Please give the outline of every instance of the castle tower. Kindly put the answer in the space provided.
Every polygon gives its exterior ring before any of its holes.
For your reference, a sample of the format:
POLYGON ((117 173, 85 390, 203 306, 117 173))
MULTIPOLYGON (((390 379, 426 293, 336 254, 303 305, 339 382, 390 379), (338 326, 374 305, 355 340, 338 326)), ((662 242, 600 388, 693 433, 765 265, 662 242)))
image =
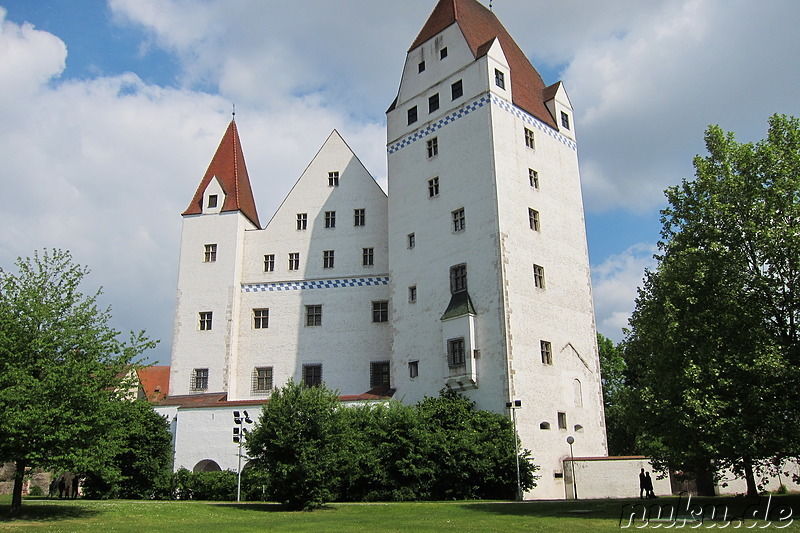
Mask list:
POLYGON ((228 391, 233 377, 229 371, 238 351, 235 318, 239 310, 244 231, 259 229, 259 221, 235 121, 231 120, 229 125, 210 164, 189 206, 182 215, 183 219, 170 378, 170 392, 172 396, 228 391))
POLYGON ((603 407, 573 111, 562 84, 547 86, 493 13, 475 0, 440 0, 408 52, 397 97, 386 114, 389 188, 389 262, 392 285, 392 372, 398 397, 412 402, 446 387, 462 391, 482 408, 505 413, 507 401, 522 400, 516 414, 518 434, 541 468, 536 497, 562 498, 572 489, 564 484, 563 459, 569 455, 567 436, 574 436, 576 456, 606 455, 603 407))

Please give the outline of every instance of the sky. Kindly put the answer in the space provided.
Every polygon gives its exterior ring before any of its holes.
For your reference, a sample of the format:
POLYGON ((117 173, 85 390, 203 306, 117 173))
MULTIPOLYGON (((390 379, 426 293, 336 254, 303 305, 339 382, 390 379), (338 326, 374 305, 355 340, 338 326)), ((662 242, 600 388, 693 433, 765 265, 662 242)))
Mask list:
MULTIPOLYGON (((0 213, 0 267, 13 270, 14 260, 45 248, 70 249, 76 262, 91 267, 86 292, 103 287, 102 303, 112 306, 113 326, 124 332, 143 329, 160 343, 148 358, 169 365, 182 217, 231 118, 233 106, 261 221, 268 220, 334 127, 386 189, 385 112, 396 95, 407 50, 435 5, 435 0, 105 0, 0 0, 0 186, 6 199, 0 213)), ((492 8, 548 84, 562 80, 574 107, 598 332, 620 342, 645 268, 654 268, 665 189, 693 175, 692 158, 704 152, 703 134, 708 124, 717 124, 744 143, 765 138, 768 117, 775 113, 800 116, 800 68, 796 32, 800 22, 800 3, 795 0, 537 0, 492 0, 492 8)))

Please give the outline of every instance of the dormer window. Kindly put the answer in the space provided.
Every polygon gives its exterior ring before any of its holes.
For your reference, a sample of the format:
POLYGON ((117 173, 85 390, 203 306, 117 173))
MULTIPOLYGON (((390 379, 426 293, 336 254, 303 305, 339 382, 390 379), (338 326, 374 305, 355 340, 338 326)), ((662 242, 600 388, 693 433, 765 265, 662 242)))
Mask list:
POLYGON ((218 195, 214 194, 208 196, 208 200, 207 205, 208 208, 216 208, 218 204, 218 195))
POLYGON ((561 120, 562 126, 566 129, 570 129, 570 124, 569 115, 563 111, 562 110, 560 114, 561 116, 561 120))
POLYGON ((504 73, 498 69, 495 69, 495 84, 501 89, 505 89, 504 73))

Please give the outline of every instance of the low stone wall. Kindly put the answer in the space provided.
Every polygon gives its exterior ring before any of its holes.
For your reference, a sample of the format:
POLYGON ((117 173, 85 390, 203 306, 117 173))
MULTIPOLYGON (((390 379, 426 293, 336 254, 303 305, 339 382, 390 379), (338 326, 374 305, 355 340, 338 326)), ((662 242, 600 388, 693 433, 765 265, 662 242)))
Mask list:
POLYGON ((575 489, 579 499, 626 498, 639 498, 640 491, 639 484, 639 474, 642 468, 651 474, 654 492, 658 496, 666 496, 672 494, 669 476, 660 479, 653 471, 653 467, 648 458, 641 456, 627 456, 623 457, 575 457, 574 461, 569 458, 564 460, 564 476, 566 495, 566 499, 575 499, 575 489), (573 485, 573 464, 575 476, 573 485))
MULTIPOLYGON (((34 487, 40 487, 42 495, 47 496, 49 492, 52 475, 51 473, 39 470, 29 471, 23 486, 23 495, 28 495, 34 487)), ((0 463, 0 494, 10 494, 13 492, 15 467, 14 463, 0 463)))

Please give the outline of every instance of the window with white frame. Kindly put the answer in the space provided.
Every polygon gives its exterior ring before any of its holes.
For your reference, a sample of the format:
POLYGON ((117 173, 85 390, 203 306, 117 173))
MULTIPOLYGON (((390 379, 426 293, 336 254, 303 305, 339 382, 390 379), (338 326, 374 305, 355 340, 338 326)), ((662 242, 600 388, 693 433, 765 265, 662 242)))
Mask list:
POLYGON ((323 268, 329 269, 334 267, 334 250, 323 250, 323 268))
POLYGON ((358 208, 354 210, 354 226, 365 226, 365 208, 358 208))
POLYGON ((325 228, 335 228, 336 224, 336 212, 334 211, 326 211, 325 214, 325 228))
POLYGON ((190 389, 193 391, 202 391, 208 389, 209 375, 209 368, 194 368, 192 374, 190 384, 190 389))
POLYGON ((216 261, 217 251, 217 244, 204 244, 204 262, 208 263, 216 261))
POLYGON ((370 362, 370 387, 372 388, 389 386, 390 382, 390 361, 378 361, 376 362, 370 362))
POLYGON ((388 322, 388 301, 373 301, 372 304, 372 321, 377 323, 381 323, 388 322))
POLYGON ((299 270, 300 252, 293 253, 288 253, 288 270, 293 271, 299 270))
POLYGON ((428 180, 428 188, 429 198, 433 198, 439 195, 439 177, 434 177, 428 180))
POLYGON ((535 147, 535 143, 534 132, 528 128, 524 128, 524 133, 525 145, 529 148, 534 149, 535 147))
POLYGON ((213 314, 211 311, 199 312, 199 330, 203 331, 207 331, 212 329, 212 318, 213 314))
POLYGON ((322 305, 306 305, 306 326, 312 327, 315 326, 322 326, 322 305))
POLYGON ((548 365, 553 365, 552 350, 552 346, 549 341, 541 340, 540 343, 540 350, 542 363, 548 365))
POLYGON ((216 208, 218 204, 218 195, 214 194, 208 196, 208 200, 207 205, 208 208, 216 208))
POLYGON ((264 254, 264 272, 270 272, 274 271, 275 265, 275 254, 264 254))
POLYGON ((562 126, 566 129, 570 129, 570 121, 569 116, 566 112, 562 111, 560 113, 562 126))
POLYGON ((253 309, 253 325, 254 329, 267 329, 269 326, 269 308, 262 308, 260 309, 253 309))
POLYGON ((465 228, 465 212, 464 208, 460 208, 452 212, 453 232, 462 232, 465 228))
POLYGON ((529 178, 530 186, 535 189, 539 189, 539 176, 538 171, 529 168, 529 178))
POLYGON ((538 211, 530 208, 528 210, 530 228, 535 231, 540 231, 540 219, 538 211))
POLYGON ((426 142, 427 152, 427 158, 431 158, 438 155, 438 137, 433 137, 435 138, 430 139, 426 142))
POLYGON ((296 216, 296 229, 299 230, 306 230, 307 228, 307 213, 298 213, 296 216))
POLYGON ((374 266, 374 247, 362 248, 362 266, 374 266))
POLYGON ((259 394, 269 393, 273 387, 273 367, 255 367, 252 374, 252 393, 259 394))
POLYGON ((499 69, 495 69, 495 85, 502 89, 505 89, 505 80, 504 73, 500 70, 499 69))
POLYGON ((328 186, 331 187, 338 187, 339 185, 339 172, 337 171, 332 171, 328 172, 328 186))
POLYGON ((536 288, 545 289, 545 278, 544 267, 534 264, 533 266, 534 284, 536 288))

